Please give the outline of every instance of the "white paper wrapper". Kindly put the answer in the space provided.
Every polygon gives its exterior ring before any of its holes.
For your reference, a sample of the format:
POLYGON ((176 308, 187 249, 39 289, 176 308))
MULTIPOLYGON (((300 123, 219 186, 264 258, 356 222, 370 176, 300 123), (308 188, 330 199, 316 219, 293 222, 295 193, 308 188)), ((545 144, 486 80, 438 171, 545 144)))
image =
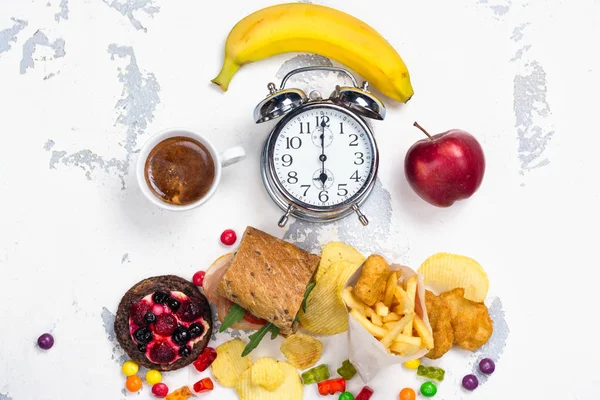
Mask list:
MULTIPOLYGON (((380 372, 393 365, 400 364, 406 361, 422 357, 429 351, 424 348, 412 356, 402 357, 389 353, 381 343, 373 336, 353 317, 349 313, 348 347, 349 345, 349 360, 356 368, 363 381, 367 383, 372 379, 380 372)), ((427 314, 425 303, 425 289, 422 277, 419 274, 417 282, 417 290, 415 302, 415 310, 417 315, 423 320, 431 332, 431 328, 427 314)), ((393 271, 401 271, 402 275, 398 282, 403 282, 417 273, 409 267, 398 264, 392 264, 389 268, 393 271)), ((346 283, 344 287, 350 286, 354 286, 360 275, 362 268, 361 266, 356 272, 346 283)))

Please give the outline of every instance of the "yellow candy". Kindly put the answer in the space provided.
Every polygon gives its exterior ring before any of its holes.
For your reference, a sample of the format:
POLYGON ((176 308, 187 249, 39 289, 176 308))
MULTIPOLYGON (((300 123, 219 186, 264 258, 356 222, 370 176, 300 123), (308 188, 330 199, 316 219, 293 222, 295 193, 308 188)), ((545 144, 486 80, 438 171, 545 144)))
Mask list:
POLYGON ((404 366, 409 369, 417 369, 420 365, 420 359, 415 359, 411 360, 404 362, 404 366))
POLYGON ((160 372, 156 370, 149 370, 146 374, 145 378, 147 382, 151 385, 161 382, 162 378, 162 376, 160 372))
POLYGON ((123 372, 125 376, 130 376, 135 375, 138 371, 139 367, 137 363, 133 361, 130 360, 125 362, 122 366, 122 372, 123 372))

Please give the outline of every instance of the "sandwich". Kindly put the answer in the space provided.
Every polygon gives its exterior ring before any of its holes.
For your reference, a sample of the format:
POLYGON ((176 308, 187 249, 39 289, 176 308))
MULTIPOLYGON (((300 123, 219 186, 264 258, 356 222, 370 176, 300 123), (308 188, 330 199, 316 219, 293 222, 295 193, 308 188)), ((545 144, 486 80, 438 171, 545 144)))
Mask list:
POLYGON ((206 297, 217 306, 219 318, 223 324, 221 328, 230 327, 234 329, 253 330, 269 329, 273 334, 277 333, 287 337, 297 331, 299 323, 296 317, 300 310, 320 261, 320 257, 304 250, 291 243, 282 240, 252 227, 247 227, 240 243, 239 249, 233 254, 227 254, 216 261, 207 271, 203 285, 206 297))

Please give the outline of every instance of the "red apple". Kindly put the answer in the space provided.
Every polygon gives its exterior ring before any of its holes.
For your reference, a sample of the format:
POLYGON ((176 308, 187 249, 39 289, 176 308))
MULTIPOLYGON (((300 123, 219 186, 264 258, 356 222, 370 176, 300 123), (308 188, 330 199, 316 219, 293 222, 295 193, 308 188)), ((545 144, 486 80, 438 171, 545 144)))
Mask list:
POLYGON ((470 198, 479 188, 485 172, 485 157, 481 146, 475 138, 466 131, 455 129, 434 135, 429 135, 416 121, 414 125, 424 132, 428 137, 413 144, 407 152, 405 160, 405 175, 412 189, 424 200, 438 207, 450 207, 455 201, 470 198))

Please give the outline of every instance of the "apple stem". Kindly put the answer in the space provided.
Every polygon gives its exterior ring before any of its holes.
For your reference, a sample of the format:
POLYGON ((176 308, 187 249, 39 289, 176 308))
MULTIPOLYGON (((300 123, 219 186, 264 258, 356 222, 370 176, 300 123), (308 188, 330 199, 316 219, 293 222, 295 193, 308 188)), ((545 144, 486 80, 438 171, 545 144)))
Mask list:
POLYGON ((416 122, 415 121, 413 125, 422 131, 429 139, 433 140, 432 136, 419 124, 416 122))

